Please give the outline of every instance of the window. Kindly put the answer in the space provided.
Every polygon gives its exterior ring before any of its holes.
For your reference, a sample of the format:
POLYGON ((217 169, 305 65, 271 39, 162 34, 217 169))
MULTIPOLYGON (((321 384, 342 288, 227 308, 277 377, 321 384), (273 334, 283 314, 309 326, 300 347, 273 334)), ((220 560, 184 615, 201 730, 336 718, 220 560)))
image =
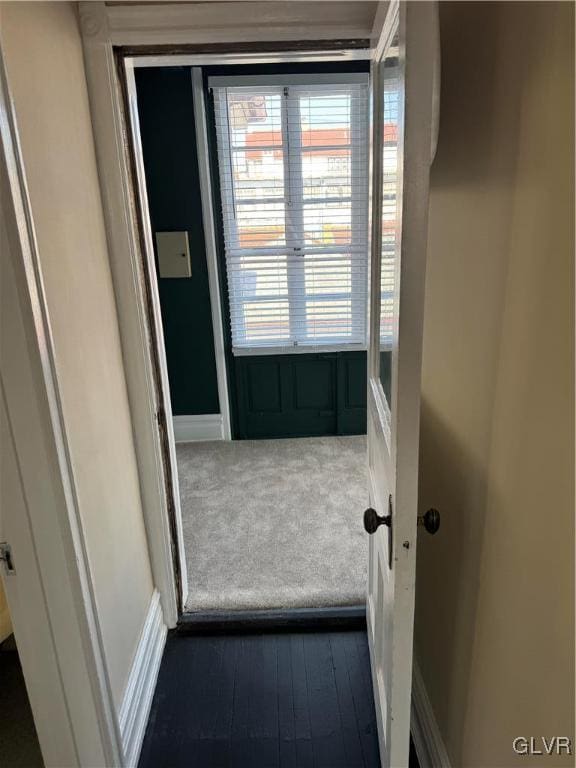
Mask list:
POLYGON ((214 100, 233 349, 236 354, 281 347, 286 352, 301 347, 312 350, 330 346, 365 346, 367 322, 368 234, 368 75, 362 74, 308 76, 216 77, 210 79, 214 100))

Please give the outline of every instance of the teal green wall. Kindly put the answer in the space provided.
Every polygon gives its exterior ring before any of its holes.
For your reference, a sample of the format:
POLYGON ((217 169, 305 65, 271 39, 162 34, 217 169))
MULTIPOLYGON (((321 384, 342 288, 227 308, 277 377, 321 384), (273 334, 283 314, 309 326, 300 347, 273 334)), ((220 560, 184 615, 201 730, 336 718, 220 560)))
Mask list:
POLYGON ((152 231, 187 230, 189 238, 192 276, 188 278, 158 279, 173 414, 180 415, 219 413, 219 406, 208 276, 205 249, 196 151, 193 97, 190 69, 138 68, 136 72, 139 113, 152 231))

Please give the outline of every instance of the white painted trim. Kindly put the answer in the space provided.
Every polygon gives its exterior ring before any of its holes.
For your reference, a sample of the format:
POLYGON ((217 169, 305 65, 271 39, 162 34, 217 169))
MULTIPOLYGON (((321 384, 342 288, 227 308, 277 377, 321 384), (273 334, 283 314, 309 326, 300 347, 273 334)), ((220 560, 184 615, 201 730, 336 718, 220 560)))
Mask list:
POLYGON ((126 72, 126 84, 128 99, 128 113, 125 117, 131 131, 132 147, 135 164, 135 178, 136 192, 140 205, 140 220, 143 233, 143 255, 145 259, 145 271, 148 278, 148 296, 151 308, 147 320, 156 329, 149 342, 155 346, 155 354, 161 385, 157 395, 162 403, 168 453, 171 500, 175 522, 177 552, 181 583, 181 606, 185 605, 188 594, 187 564, 184 543, 178 473, 172 422, 172 416, 168 368, 165 347, 163 325, 156 268, 143 153, 140 128, 136 85, 133 70, 129 68, 126 72))
POLYGON ((126 58, 127 65, 135 67, 199 67, 219 65, 263 64, 286 63, 341 62, 346 61, 371 60, 371 48, 359 48, 321 51, 316 50, 296 52, 292 51, 280 51, 271 53, 247 54, 195 54, 144 55, 126 58))
POLYGON ((212 202, 213 197, 210 167, 202 70, 196 66, 192 71, 193 102, 194 108, 197 152, 199 172, 199 180, 210 296, 214 346, 217 372, 218 390, 222 429, 222 439, 231 440, 231 424, 223 322, 218 264, 218 253, 216 244, 215 217, 212 202))
MULTIPOLYGON (((154 582, 161 596, 164 619, 169 627, 176 626, 179 605, 185 605, 187 585, 183 547, 180 537, 173 543, 171 516, 174 512, 178 526, 179 497, 171 437, 169 388, 164 382, 158 382, 151 348, 163 343, 157 312, 149 313, 147 308, 145 264, 150 272, 149 255, 141 254, 136 194, 131 173, 129 153, 126 142, 128 126, 122 103, 114 53, 109 34, 105 4, 98 2, 80 3, 80 17, 87 79, 110 261, 116 301, 125 373, 133 427, 143 507, 154 582), (179 596, 173 557, 173 545, 177 547, 181 575, 179 596), (165 464, 164 439, 169 443, 170 465, 165 464), (160 432, 165 427, 165 438, 160 432)), ((147 281, 153 294, 155 283, 147 281)))
POLYGON ((370 40, 374 21, 374 7, 372 3, 355 2, 351 3, 336 2, 326 3, 300 2, 285 2, 265 3, 259 2, 179 3, 106 5, 102 2, 86 2, 80 6, 94 6, 92 12, 93 24, 105 23, 108 37, 112 45, 152 45, 286 41, 363 39, 370 40))
POLYGON ((224 426, 221 414, 204 414, 200 415, 189 415, 173 416, 174 431, 176 443, 199 441, 203 441, 224 440, 229 439, 224 436, 224 426))
POLYGON ((125 768, 133 768, 137 766, 157 680, 166 639, 167 631, 163 618, 159 592, 154 590, 133 661, 123 699, 118 716, 122 741, 125 768))
POLYGON ((413 659, 413 673, 411 711, 411 732, 420 767, 421 768, 451 768, 450 760, 439 729, 417 660, 413 659))
MULTIPOLYGON (((85 534, 61 400, 58 372, 33 218, 19 138, 16 116, 0 44, 0 159, 2 182, 2 211, 14 248, 13 267, 23 322, 17 327, 25 333, 26 341, 22 358, 10 359, 2 371, 2 385, 29 518, 30 536, 36 562, 27 564, 29 568, 38 568, 44 605, 48 619, 62 688, 53 692, 54 699, 63 697, 79 766, 102 759, 109 766, 121 765, 120 733, 106 659, 85 534), (28 387, 38 399, 23 401, 18 394, 28 387), (28 449, 36 443, 44 445, 45 453, 33 456, 28 449)), ((55 730, 65 726, 55 718, 56 707, 44 708, 40 697, 34 715, 40 732, 49 722, 55 730)), ((35 653, 49 655, 51 649, 41 646, 34 648, 35 653)), ((46 758, 45 743, 40 745, 46 758)), ((25 678, 28 669, 23 662, 25 678)))
POLYGON ((312 344, 286 345, 254 347, 233 347, 233 356, 238 357, 277 355, 312 354, 344 352, 358 352, 367 350, 367 344, 312 344))
POLYGON ((441 58, 440 23, 438 12, 436 13, 433 20, 434 26, 434 50, 433 73, 432 100, 433 104, 432 109, 431 150, 430 164, 433 163, 436 153, 439 139, 440 121, 441 74, 442 63, 441 58))
POLYGON ((388 10, 390 4, 389 0, 379 0, 377 8, 374 17, 373 28, 372 26, 371 42, 374 47, 378 46, 388 14, 388 10))

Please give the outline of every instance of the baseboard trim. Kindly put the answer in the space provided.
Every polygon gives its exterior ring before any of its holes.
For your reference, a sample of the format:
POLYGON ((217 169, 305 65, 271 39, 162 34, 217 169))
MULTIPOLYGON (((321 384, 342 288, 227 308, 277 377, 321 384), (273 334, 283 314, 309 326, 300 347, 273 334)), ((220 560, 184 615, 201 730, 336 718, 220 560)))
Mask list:
POLYGON ((159 591, 155 590, 152 597, 130 672, 126 689, 119 713, 119 720, 122 742, 125 768, 135 768, 138 762, 164 648, 167 632, 162 613, 159 591))
POLYGON ((411 733, 420 768, 451 768, 450 760, 439 729, 417 660, 413 661, 413 676, 411 710, 411 733))
POLYGON ((175 443, 198 441, 220 440, 224 439, 223 428, 223 419, 221 414, 204 414, 200 415, 182 415, 173 417, 173 423, 175 439, 175 443))

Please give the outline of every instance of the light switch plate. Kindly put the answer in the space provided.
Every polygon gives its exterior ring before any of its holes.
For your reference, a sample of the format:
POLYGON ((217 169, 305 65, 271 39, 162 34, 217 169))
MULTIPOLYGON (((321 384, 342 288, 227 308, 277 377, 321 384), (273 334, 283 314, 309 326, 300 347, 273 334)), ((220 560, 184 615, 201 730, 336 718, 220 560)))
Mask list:
POLYGON ((156 232, 156 240, 158 256, 159 274, 160 278, 184 278, 191 277, 191 268, 188 235, 187 231, 171 231, 169 232, 156 232))

